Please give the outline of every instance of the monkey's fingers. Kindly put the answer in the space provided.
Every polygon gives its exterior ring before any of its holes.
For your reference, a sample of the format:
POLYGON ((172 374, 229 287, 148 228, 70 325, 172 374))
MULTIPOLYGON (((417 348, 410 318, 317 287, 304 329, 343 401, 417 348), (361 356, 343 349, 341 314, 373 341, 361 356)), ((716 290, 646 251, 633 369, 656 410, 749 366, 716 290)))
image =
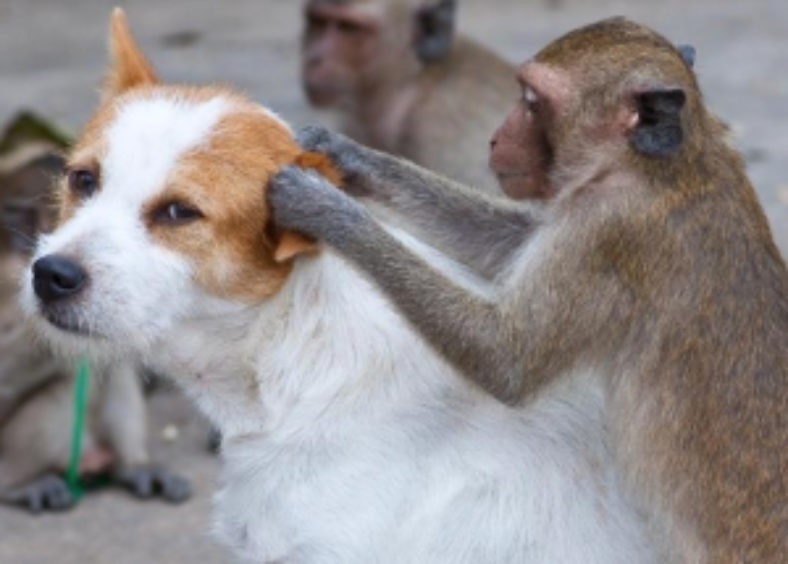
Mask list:
POLYGON ((315 239, 322 239, 331 243, 332 235, 339 235, 356 225, 361 224, 366 214, 363 207, 316 173, 307 171, 295 166, 289 166, 284 168, 270 180, 267 193, 268 201, 275 221, 279 226, 299 232, 315 239))
POLYGON ((162 498, 173 503, 179 503, 188 499, 191 495, 191 487, 189 482, 184 478, 175 474, 170 473, 165 470, 159 470, 155 478, 157 489, 160 493, 162 498))
POLYGON ((363 154, 364 149, 354 141, 338 133, 332 131, 322 126, 313 125, 307 126, 300 130, 296 137, 297 142, 304 150, 326 155, 342 175, 343 180, 342 189, 355 196, 366 196, 369 190, 366 182, 364 182, 366 168, 364 166, 363 154))
POLYGON ((299 130, 296 136, 296 141, 304 150, 329 154, 333 141, 333 137, 339 134, 334 134, 328 129, 319 125, 308 125, 299 130))
POLYGON ((76 501, 64 480, 55 474, 46 474, 27 485, 2 495, 3 502, 24 507, 37 514, 47 510, 52 511, 61 511, 72 508, 76 501))
POLYGON ((152 466, 146 466, 122 470, 116 475, 119 483, 137 497, 141 499, 148 499, 157 496, 174 503, 183 502, 191 496, 191 487, 188 481, 181 477, 171 473, 164 469, 152 466))

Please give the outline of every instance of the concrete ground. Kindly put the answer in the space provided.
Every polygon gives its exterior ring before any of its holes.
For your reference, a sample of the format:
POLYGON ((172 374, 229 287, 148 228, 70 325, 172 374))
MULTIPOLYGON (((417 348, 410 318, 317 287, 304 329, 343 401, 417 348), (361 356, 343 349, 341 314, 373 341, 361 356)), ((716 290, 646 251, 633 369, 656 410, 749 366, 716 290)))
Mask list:
MULTIPOLYGON (((125 5, 135 34, 164 79, 200 83, 216 81, 239 87, 298 126, 321 118, 308 110, 297 86, 297 61, 300 0, 186 0, 163 2, 151 0, 0 0, 0 124, 10 118, 19 108, 32 108, 75 132, 83 124, 97 100, 96 89, 105 67, 107 18, 113 4, 125 5)), ((462 0, 461 28, 516 61, 522 61, 553 37, 576 26, 611 15, 625 14, 655 27, 675 41, 695 44, 698 52, 696 70, 710 106, 731 125, 782 250, 788 251, 788 8, 785 0, 677 0, 616 2, 608 0, 462 0)), ((204 451, 205 425, 180 396, 172 391, 154 394, 151 404, 151 442, 158 459, 192 479, 197 495, 183 506, 171 507, 158 502, 139 503, 120 492, 104 491, 88 496, 72 513, 35 517, 0 507, 0 563, 29 564, 52 563, 217 563, 231 561, 226 552, 209 538, 210 502, 219 461, 204 451), (162 430, 169 424, 181 430, 176 441, 164 441, 162 430)))

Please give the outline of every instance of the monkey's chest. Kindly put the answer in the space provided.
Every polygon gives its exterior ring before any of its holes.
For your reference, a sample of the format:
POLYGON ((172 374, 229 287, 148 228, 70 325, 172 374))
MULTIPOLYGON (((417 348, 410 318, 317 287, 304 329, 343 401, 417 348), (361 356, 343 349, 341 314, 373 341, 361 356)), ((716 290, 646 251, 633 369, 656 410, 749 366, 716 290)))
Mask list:
POLYGON ((11 409, 25 396, 31 391, 57 375, 57 367, 52 355, 40 345, 29 326, 25 321, 22 313, 14 302, 0 305, 0 420, 1 422, 11 409))

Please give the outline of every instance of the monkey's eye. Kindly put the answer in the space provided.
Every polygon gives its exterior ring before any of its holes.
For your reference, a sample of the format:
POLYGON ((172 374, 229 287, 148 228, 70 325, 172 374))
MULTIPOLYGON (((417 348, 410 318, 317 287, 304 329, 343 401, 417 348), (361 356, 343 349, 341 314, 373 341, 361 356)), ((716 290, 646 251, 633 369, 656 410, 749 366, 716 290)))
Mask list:
POLYGON ((205 216, 197 209, 186 204, 178 202, 170 202, 161 206, 154 211, 152 217, 153 221, 160 224, 174 226, 184 225, 205 216))
POLYGON ((76 169, 78 170, 73 170, 68 173, 68 185, 70 190, 82 198, 88 198, 94 194, 98 187, 98 180, 92 171, 85 169, 76 169))
POLYGON ((320 15, 312 13, 307 14, 307 24, 310 31, 317 32, 323 31, 327 27, 328 23, 327 19, 320 15))
POLYGON ((347 35, 359 35, 366 31, 366 28, 361 24, 357 22, 350 20, 341 20, 337 22, 337 27, 340 32, 347 35))
POLYGON ((523 101, 529 110, 529 111, 534 112, 538 110, 540 106, 540 100, 538 95, 534 89, 529 86, 524 86, 522 95, 523 101))

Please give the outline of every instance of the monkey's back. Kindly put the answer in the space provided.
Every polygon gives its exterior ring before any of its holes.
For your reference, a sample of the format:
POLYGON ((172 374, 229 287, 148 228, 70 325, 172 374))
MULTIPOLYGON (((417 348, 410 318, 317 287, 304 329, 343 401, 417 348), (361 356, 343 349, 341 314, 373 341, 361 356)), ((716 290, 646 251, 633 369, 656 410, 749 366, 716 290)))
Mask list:
POLYGON ((488 147, 490 138, 518 95, 514 66, 497 55, 469 39, 459 36, 456 41, 450 56, 438 64, 426 67, 420 79, 419 97, 414 103, 404 130, 407 134, 401 139, 399 151, 402 155, 426 167, 463 183, 489 192, 500 193, 497 183, 488 166, 488 147), (430 116, 429 120, 421 119, 422 115, 430 116))
POLYGON ((631 476, 646 476, 657 471, 659 486, 652 485, 652 506, 664 508, 666 503, 678 508, 678 519, 667 520, 672 528, 690 530, 686 523, 697 523, 697 549, 686 549, 702 554, 701 546, 712 547, 709 562, 785 562, 788 557, 788 272, 769 231, 766 219, 736 156, 724 148, 710 148, 704 163, 715 170, 711 186, 698 182, 698 189, 681 197, 667 195, 662 217, 655 217, 649 235, 660 243, 649 251, 653 275, 665 281, 641 311, 642 324, 634 329, 643 344, 632 349, 650 352, 642 358, 628 359, 641 376, 622 380, 618 391, 620 426, 631 476))

